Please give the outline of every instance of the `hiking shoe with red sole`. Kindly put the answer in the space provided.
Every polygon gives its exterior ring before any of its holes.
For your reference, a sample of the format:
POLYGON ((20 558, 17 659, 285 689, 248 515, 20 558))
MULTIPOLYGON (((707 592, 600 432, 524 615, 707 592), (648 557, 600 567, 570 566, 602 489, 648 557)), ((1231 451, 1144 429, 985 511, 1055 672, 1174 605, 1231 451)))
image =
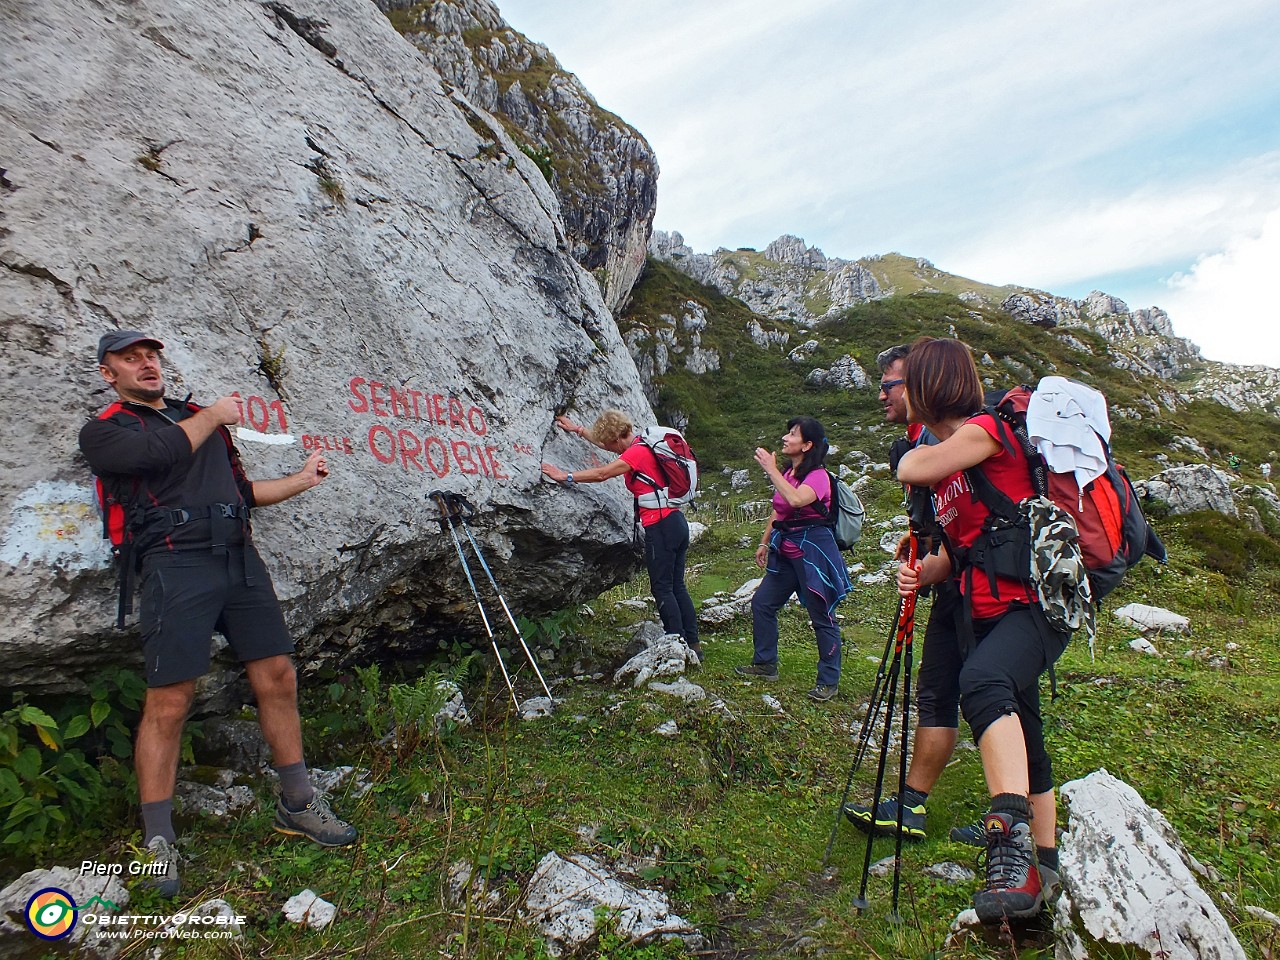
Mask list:
POLYGON ((984 816, 987 835, 986 866, 986 885, 974 895, 974 907, 980 921, 985 924, 998 924, 1007 918, 1024 918, 1038 914, 1043 905, 1041 874, 1036 861, 1034 840, 1028 822, 1015 820, 1009 813, 992 811, 984 816))

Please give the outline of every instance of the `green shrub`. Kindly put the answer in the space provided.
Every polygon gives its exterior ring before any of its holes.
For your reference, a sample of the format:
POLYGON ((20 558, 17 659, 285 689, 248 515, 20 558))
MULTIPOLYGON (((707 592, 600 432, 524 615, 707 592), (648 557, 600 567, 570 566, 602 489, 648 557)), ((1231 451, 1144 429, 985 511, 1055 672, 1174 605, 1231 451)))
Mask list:
MULTIPOLYGON (((132 777, 125 763, 132 755, 131 734, 145 694, 145 683, 133 672, 121 669, 100 678, 91 688, 89 698, 64 698, 50 711, 15 694, 12 706, 0 714, 0 819, 3 823, 0 849, 22 858, 42 850, 55 833, 69 824, 84 825, 101 819, 102 809, 112 800, 121 798, 132 777)), ((189 739, 184 745, 184 754, 190 759, 189 739)))

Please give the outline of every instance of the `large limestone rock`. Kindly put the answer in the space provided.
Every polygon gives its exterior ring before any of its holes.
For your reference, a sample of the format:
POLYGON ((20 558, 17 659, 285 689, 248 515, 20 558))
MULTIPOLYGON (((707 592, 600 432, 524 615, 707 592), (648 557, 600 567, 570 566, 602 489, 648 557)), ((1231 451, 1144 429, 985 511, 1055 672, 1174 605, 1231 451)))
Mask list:
POLYGON ((510 27, 490 0, 439 0, 425 5, 411 0, 377 0, 399 29, 426 54, 443 77, 476 105, 501 119, 515 140, 533 152, 555 186, 575 258, 599 278, 608 308, 619 310, 643 268, 655 209, 658 166, 654 153, 641 134, 618 117, 600 107, 576 77, 564 70, 550 51, 510 27))
POLYGON ((1246 412, 1256 408, 1280 417, 1280 369, 1259 365, 1207 364, 1203 374, 1193 382, 1185 385, 1181 398, 1187 402, 1198 399, 1210 399, 1237 412, 1246 412))
POLYGON ((1002 303, 1002 307, 1016 320, 1040 327, 1051 328, 1078 316, 1078 311, 1074 303, 1039 291, 1029 291, 1011 295, 1002 303))
POLYGON ((1197 464, 1167 469, 1147 480, 1134 483, 1136 492, 1142 497, 1166 502, 1171 514, 1183 514, 1206 510, 1210 510, 1236 517, 1238 511, 1232 495, 1229 475, 1207 464, 1197 464))
MULTIPOLYGON (((91 960, 108 960, 119 953, 125 943, 100 934, 112 929, 111 925, 97 925, 77 921, 63 939, 50 941, 37 938, 27 926, 27 911, 37 893, 41 896, 36 906, 46 906, 51 913, 42 914, 37 910, 36 919, 54 922, 66 907, 68 897, 80 911, 100 916, 119 914, 130 903, 130 895, 120 878, 112 875, 81 875, 79 868, 56 866, 50 869, 37 869, 26 872, 0 890, 0 955, 13 960, 40 960, 50 954, 51 950, 91 960)), ((62 932, 54 927, 49 932, 62 932)))
POLYGON ((642 943, 654 939, 681 938, 689 949, 699 949, 706 941, 689 922, 675 913, 666 895, 658 891, 638 888, 617 877, 606 865, 584 854, 562 857, 553 851, 545 855, 530 879, 525 898, 525 912, 548 939, 549 952, 556 956, 581 946, 595 936, 603 913, 612 919, 618 933, 633 943, 642 943))
POLYGON ((235 390, 244 400, 243 451, 251 477, 270 478, 296 469, 310 449, 327 449, 333 475, 322 487, 255 515, 255 528, 306 664, 366 658, 374 650, 421 650, 441 635, 478 627, 476 604, 425 494, 437 488, 464 493, 479 507, 471 525, 513 610, 532 616, 563 607, 622 578, 632 568, 631 505, 619 483, 564 489, 541 480, 540 460, 586 465, 584 445, 552 426, 556 411, 586 420, 607 405, 649 418, 636 372, 594 280, 574 261, 549 184, 497 122, 458 91, 449 92, 419 51, 400 37, 377 8, 360 0, 104 0, 93 5, 50 0, 0 6, 0 333, 9 359, 8 392, 21 406, 0 442, 0 603, 18 613, 0 625, 5 675, 28 688, 69 688, 104 665, 136 657, 137 637, 111 631, 115 587, 75 437, 82 422, 109 402, 91 358, 99 334, 114 326, 143 327, 165 340, 171 393, 208 401, 235 390))
POLYGON ((1149 808, 1134 790, 1102 769, 1061 787, 1061 795, 1070 808, 1069 825, 1060 847, 1064 895, 1058 902, 1055 919, 1058 935, 1055 955, 1061 960, 1096 956, 1093 944, 1135 946, 1151 955, 1173 960, 1243 960, 1245 953, 1217 907, 1195 878, 1207 872, 1184 848, 1171 825, 1158 811, 1149 808))

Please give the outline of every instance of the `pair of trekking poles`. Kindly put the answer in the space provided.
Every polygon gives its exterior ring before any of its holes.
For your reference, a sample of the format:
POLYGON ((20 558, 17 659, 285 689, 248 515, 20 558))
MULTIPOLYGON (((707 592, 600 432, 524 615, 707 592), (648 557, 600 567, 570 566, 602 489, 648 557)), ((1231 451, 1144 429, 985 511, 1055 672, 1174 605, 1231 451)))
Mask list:
POLYGON ((495 634, 468 562, 458 530, 461 528, 503 609, 525 655, 549 701, 554 705, 554 699, 516 620, 513 616, 467 521, 476 511, 474 505, 462 494, 436 490, 427 494, 427 499, 435 503, 441 514, 439 521, 442 531, 448 529, 467 580, 476 602, 482 621, 513 703, 518 711, 520 705, 510 675, 499 648, 495 634))
MULTIPOLYGON (((910 724, 911 684, 913 665, 914 619, 917 595, 913 593, 906 597, 899 596, 896 616, 878 668, 867 711, 859 733, 854 757, 835 816, 822 864, 824 868, 828 865, 853 780, 868 752, 872 733, 885 707, 876 778, 871 807, 859 893, 852 905, 860 911, 869 907, 866 895, 871 868, 872 848, 876 835, 876 820, 883 793, 886 770, 893 732, 897 693, 901 678, 902 696, 899 735, 898 782, 891 920, 897 921, 901 878, 904 804, 902 800, 906 787, 910 724)), ((922 538, 914 529, 910 534, 906 563, 915 566, 922 538)))

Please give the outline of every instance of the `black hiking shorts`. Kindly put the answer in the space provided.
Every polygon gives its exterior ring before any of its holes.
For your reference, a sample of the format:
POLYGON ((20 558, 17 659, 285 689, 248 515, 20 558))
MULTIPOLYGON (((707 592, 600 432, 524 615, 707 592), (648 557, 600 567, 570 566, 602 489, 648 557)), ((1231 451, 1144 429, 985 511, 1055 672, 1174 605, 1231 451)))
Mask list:
POLYGON ((207 549, 150 553, 143 560, 140 593, 140 620, 147 684, 154 688, 197 678, 209 671, 213 632, 222 633, 240 663, 295 652, 265 565, 253 545, 230 547, 220 556, 207 549))

